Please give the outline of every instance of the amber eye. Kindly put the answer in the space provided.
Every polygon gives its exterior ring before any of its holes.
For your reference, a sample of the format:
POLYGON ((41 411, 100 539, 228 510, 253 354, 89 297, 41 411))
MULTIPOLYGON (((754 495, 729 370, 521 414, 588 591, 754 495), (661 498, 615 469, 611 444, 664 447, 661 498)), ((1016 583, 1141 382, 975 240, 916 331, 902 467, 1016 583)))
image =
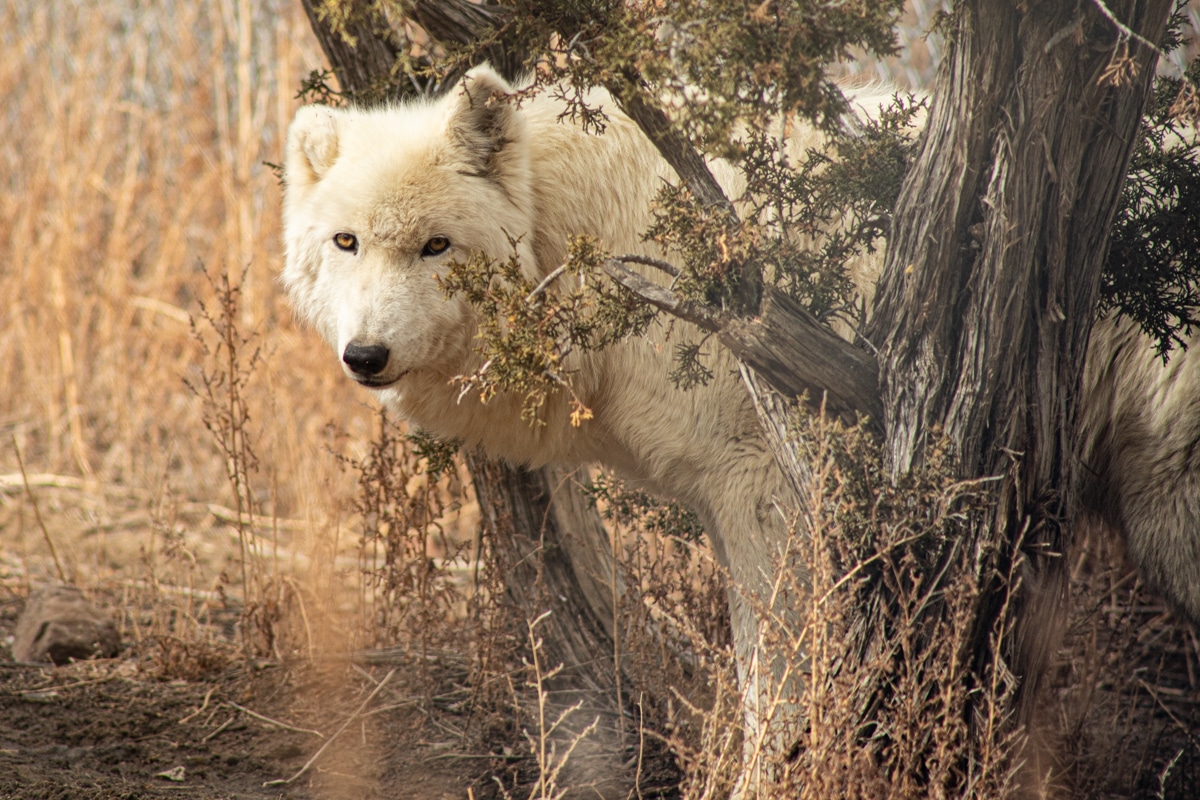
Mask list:
POLYGON ((358 240, 354 235, 344 232, 338 232, 333 238, 335 245, 340 249, 352 253, 357 251, 358 247, 358 240))
POLYGON ((430 239, 425 245, 421 254, 423 257, 434 256, 438 255, 446 251, 450 246, 450 241, 445 237, 441 236, 437 236, 430 239))

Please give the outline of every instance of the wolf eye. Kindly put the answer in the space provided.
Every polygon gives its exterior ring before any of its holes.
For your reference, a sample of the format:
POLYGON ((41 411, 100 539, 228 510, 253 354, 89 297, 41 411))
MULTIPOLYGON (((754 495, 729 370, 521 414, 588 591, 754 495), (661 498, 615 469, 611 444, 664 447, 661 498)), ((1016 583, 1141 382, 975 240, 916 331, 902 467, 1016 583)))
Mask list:
POLYGON ((357 252, 358 246, 358 240, 354 235, 344 232, 338 232, 333 238, 335 245, 340 249, 352 253, 357 252))
POLYGON ((437 236, 432 238, 425 244, 421 253, 422 257, 436 256, 446 251, 450 247, 450 242, 448 238, 441 236, 437 236))

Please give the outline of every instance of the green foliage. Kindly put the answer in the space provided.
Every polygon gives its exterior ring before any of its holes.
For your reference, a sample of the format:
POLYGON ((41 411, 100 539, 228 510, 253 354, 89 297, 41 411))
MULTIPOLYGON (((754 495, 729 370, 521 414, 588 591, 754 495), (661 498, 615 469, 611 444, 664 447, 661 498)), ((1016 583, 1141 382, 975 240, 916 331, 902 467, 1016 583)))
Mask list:
POLYGON ((713 372, 704 365, 702 359, 706 354, 703 350, 703 344, 680 343, 676 345, 675 360, 676 367, 670 375, 671 380, 678 388, 686 390, 699 385, 704 385, 713 378, 713 372))
POLYGON ((828 133, 824 149, 810 148, 795 165, 780 139, 764 130, 745 137, 742 164, 747 180, 745 217, 763 228, 758 256, 766 271, 765 279, 790 294, 819 319, 855 315, 855 284, 847 268, 853 259, 874 251, 890 227, 891 214, 903 179, 915 155, 914 118, 923 110, 923 101, 897 95, 878 117, 828 133))
POLYGON ((755 263, 757 255, 754 232, 722 209, 702 206, 685 188, 668 184, 661 189, 656 199, 654 209, 655 221, 645 233, 646 237, 674 255, 682 273, 674 283, 674 290, 682 296, 718 308, 726 308, 733 304, 741 274, 739 267, 755 263))
POLYGON ((602 84, 618 97, 648 89, 673 100, 681 129, 715 154, 721 154, 736 128, 747 122, 761 127, 770 118, 796 113, 834 128, 846 105, 826 74, 828 64, 848 57, 853 47, 884 56, 895 51, 894 25, 904 0, 845 0, 834 5, 821 0, 746 2, 742 0, 681 0, 667 4, 599 0, 595 2, 539 2, 535 0, 507 0, 496 5, 510 11, 504 37, 509 46, 524 50, 541 69, 539 79, 549 86, 563 82, 581 89, 602 84))
POLYGON ((453 473, 456 468, 456 457, 462 443, 459 439, 444 440, 422 429, 418 429, 406 435, 412 455, 423 462, 422 473, 434 479, 453 473))
POLYGON ((820 1, 796 2, 745 2, 741 0, 686 0, 669 4, 666 16, 653 7, 650 18, 637 20, 653 39, 635 63, 649 84, 676 96, 684 106, 683 125, 712 154, 722 155, 742 125, 763 130, 772 120, 797 113, 832 130, 845 110, 845 101, 827 77, 828 64, 848 57, 851 46, 885 56, 895 51, 894 25, 903 5, 902 0, 850 0, 835 4, 820 1))
POLYGON ((657 196, 654 223, 645 235, 673 254, 682 271, 673 288, 683 296, 719 308, 731 308, 741 282, 754 272, 792 296, 820 319, 855 315, 856 286, 848 268, 852 260, 873 251, 886 233, 902 181, 915 153, 913 121, 924 105, 913 97, 897 96, 878 118, 825 133, 825 147, 798 154, 789 154, 787 139, 771 131, 782 123, 763 129, 754 129, 730 143, 727 153, 741 169, 748 183, 742 199, 743 220, 733 220, 721 210, 701 207, 685 189, 668 185, 657 196))
POLYGON ((460 295, 481 312, 477 340, 485 361, 474 374, 456 377, 465 391, 475 390, 485 404, 499 392, 512 392, 524 397, 523 417, 532 424, 539 420, 538 413, 553 394, 565 394, 572 407, 571 420, 574 426, 591 417, 591 412, 572 388, 569 378, 575 369, 569 356, 577 350, 596 350, 643 329, 651 317, 646 314, 628 314, 625 299, 611 289, 594 291, 585 278, 607 256, 589 236, 572 239, 566 262, 536 285, 523 273, 515 242, 511 242, 514 254, 500 263, 480 254, 452 264, 446 276, 437 278, 447 296, 460 295), (565 277, 574 278, 574 287, 566 288, 560 285, 565 277))
POLYGON ((605 474, 601 474, 582 487, 592 505, 602 505, 602 518, 623 526, 635 526, 647 532, 667 536, 677 536, 692 542, 702 542, 704 533, 702 524, 693 512, 674 502, 664 502, 643 491, 631 488, 623 481, 605 474))
MULTIPOLYGON (((1115 311, 1131 318, 1157 343, 1158 352, 1164 359, 1176 345, 1185 346, 1184 339, 1200 321, 1200 147, 1195 130, 1173 117, 1173 109, 1187 93, 1184 81, 1161 77, 1157 82, 1131 164, 1112 231, 1110 249, 1101 284, 1101 312, 1115 311)), ((1190 65, 1185 78, 1194 87, 1200 79, 1200 58, 1190 65)))
POLYGON ((295 98, 306 104, 319 104, 337 107, 345 105, 347 99, 345 95, 331 84, 335 74, 329 69, 314 70, 309 73, 308 77, 302 80, 301 87, 295 96, 295 98))

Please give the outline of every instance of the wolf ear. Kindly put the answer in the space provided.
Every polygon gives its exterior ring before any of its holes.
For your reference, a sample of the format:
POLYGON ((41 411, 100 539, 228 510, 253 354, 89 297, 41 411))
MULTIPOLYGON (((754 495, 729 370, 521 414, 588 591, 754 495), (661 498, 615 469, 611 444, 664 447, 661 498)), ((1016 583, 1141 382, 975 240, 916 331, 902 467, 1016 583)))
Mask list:
POLYGON ((318 182, 328 171, 337 159, 339 146, 338 135, 339 115, 335 110, 325 106, 311 105, 300 108, 289 129, 285 168, 285 174, 288 185, 304 185, 318 182))
POLYGON ((506 147, 517 141, 520 131, 519 112, 509 98, 515 89, 488 65, 484 64, 468 72, 457 89, 447 122, 447 132, 450 139, 478 172, 485 176, 496 178, 502 170, 506 147))

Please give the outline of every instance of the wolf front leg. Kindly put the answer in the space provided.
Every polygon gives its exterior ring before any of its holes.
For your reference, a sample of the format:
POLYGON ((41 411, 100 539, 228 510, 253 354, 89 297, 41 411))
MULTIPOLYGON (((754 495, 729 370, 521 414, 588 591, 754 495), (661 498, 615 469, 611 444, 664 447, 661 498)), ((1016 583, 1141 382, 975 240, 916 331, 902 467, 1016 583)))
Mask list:
POLYGON ((765 786, 776 779, 803 732, 802 692, 807 661, 804 608, 811 591, 802 529, 783 504, 783 487, 772 462, 764 461, 760 470, 744 464, 730 498, 737 498, 717 511, 718 524, 713 545, 729 570, 730 585, 728 591, 742 714, 743 740, 741 772, 733 796, 739 799, 757 797, 765 786))

